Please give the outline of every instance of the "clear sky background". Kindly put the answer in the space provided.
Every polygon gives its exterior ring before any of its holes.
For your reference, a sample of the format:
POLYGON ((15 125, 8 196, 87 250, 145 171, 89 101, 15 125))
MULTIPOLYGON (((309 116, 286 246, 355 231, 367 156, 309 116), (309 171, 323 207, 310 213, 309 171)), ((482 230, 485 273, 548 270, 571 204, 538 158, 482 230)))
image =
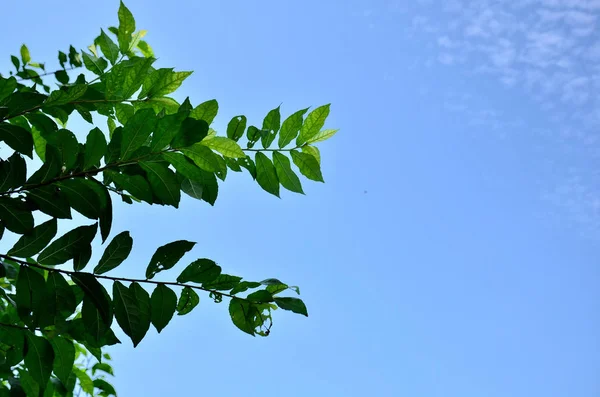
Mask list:
MULTIPOLYGON (((281 102, 285 116, 306 106, 333 103, 327 127, 342 129, 334 139, 321 144, 325 184, 305 183, 306 197, 285 193, 280 200, 262 191, 247 174, 230 174, 215 207, 185 198, 180 209, 117 205, 114 231, 132 230, 134 253, 117 273, 140 278, 155 247, 179 238, 199 242, 186 260, 209 256, 229 271, 253 279, 275 277, 300 286, 311 317, 277 311, 271 337, 258 339, 242 333, 230 323, 225 302, 218 306, 204 296, 195 312, 175 319, 159 336, 153 329, 136 350, 127 339, 112 349, 119 396, 324 396, 591 397, 600 395, 600 266, 600 139, 600 4, 597 0, 297 1, 130 1, 126 2, 159 58, 157 65, 195 71, 179 92, 179 99, 189 95, 194 105, 215 97, 221 105, 215 125, 221 133, 230 117, 245 113, 254 124, 281 102)), ((55 64, 57 49, 86 48, 101 28, 116 24, 117 1, 90 2, 33 0, 26 3, 3 2, 0 30, 1 70, 10 70, 9 53, 17 53, 22 41, 28 44, 34 60, 55 64)), ((175 279, 184 262, 168 276, 175 279)))

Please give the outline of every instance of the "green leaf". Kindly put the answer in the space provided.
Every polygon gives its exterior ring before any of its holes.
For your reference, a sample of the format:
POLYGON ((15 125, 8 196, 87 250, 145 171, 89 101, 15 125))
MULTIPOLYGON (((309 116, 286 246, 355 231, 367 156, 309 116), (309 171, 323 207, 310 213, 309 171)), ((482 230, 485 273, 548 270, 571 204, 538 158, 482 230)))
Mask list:
POLYGON ((263 148, 268 148, 274 140, 276 135, 279 130, 280 126, 280 107, 277 107, 269 112, 263 121, 261 141, 263 148))
POLYGON ((112 68, 111 72, 106 74, 106 92, 105 90, 106 99, 113 100, 118 100, 129 99, 141 86, 155 58, 132 57, 128 60, 120 62, 112 68))
POLYGON ((84 165, 83 169, 86 170, 99 166, 101 160, 105 153, 107 148, 107 144, 106 139, 103 132, 99 128, 95 128, 90 131, 87 137, 85 146, 84 161, 84 165))
POLYGON ((246 116, 240 115, 232 118, 228 124, 227 129, 227 137, 237 142, 243 135, 247 124, 247 120, 246 116))
POLYGON ((21 157, 19 153, 15 152, 6 160, 0 160, 0 192, 6 192, 12 189, 18 188, 24 185, 26 180, 26 173, 27 173, 25 160, 21 157))
POLYGON ((231 158, 236 158, 247 157, 239 145, 233 140, 225 137, 217 137, 207 140, 201 142, 201 144, 206 146, 220 153, 224 156, 231 158))
POLYGON ((192 249, 196 243, 184 240, 178 240, 159 247, 155 252, 151 259, 146 271, 146 278, 151 279, 158 273, 161 271, 171 269, 183 256, 186 253, 192 249))
POLYGON ((53 242, 45 249, 40 253, 37 260, 42 264, 49 266, 52 266, 64 263, 71 259, 76 258, 79 253, 89 247, 97 231, 97 223, 89 226, 80 226, 68 232, 53 242))
POLYGON ((28 234, 22 236, 12 248, 8 251, 8 255, 25 258, 34 256, 41 250, 48 245, 57 233, 57 223, 54 218, 36 227, 28 234))
POLYGON ((91 219, 98 219, 101 211, 101 206, 100 201, 93 186, 94 182, 81 178, 72 178, 57 183, 61 190, 66 196, 71 207, 84 216, 91 219))
POLYGON ((257 318, 261 316, 261 312, 258 310, 257 305, 241 299, 239 298, 234 298, 230 300, 229 309, 229 313, 234 325, 244 332, 255 337, 255 330, 259 322, 257 318))
POLYGON ((273 300, 273 296, 271 292, 270 292, 266 289, 267 290, 262 290, 256 291, 250 294, 246 297, 246 299, 257 303, 265 303, 272 302, 273 300))
POLYGON ((29 324, 35 324, 41 312, 41 305, 44 298, 45 280, 41 274, 27 266, 20 266, 19 272, 17 277, 16 286, 16 294, 14 298, 16 304, 19 317, 25 322, 29 324))
MULTIPOLYGON (((76 100, 82 97, 85 93, 87 89, 87 84, 77 84, 71 86, 66 89, 61 89, 53 91, 49 96, 44 103, 44 107, 53 106, 58 106, 63 105, 76 100)), ((84 54, 84 60, 85 58, 85 52, 84 54)))
POLYGON ((187 178, 197 181, 203 181, 204 171, 197 166, 190 160, 181 154, 173 152, 166 152, 162 154, 162 158, 167 161, 174 166, 177 172, 187 178))
POLYGON ((229 293, 234 294, 247 291, 248 289, 260 287, 261 283, 257 282, 242 281, 235 287, 229 293))
POLYGON ((98 39, 98 43, 103 54, 110 62, 113 66, 115 64, 118 58, 119 54, 119 48, 105 32, 101 28, 101 33, 98 39))
POLYGON ((300 130, 299 136, 296 141, 296 146, 300 146, 307 142, 311 139, 315 137, 319 132, 323 126, 329 114, 330 110, 330 104, 325 105, 315 109, 310 113, 309 113, 300 130))
POLYGON ((19 92, 19 90, 1 101, 0 102, 0 106, 8 108, 7 112, 6 117, 11 117, 32 112, 40 107, 40 106, 48 96, 35 92, 19 92))
POLYGON ((55 355, 51 345, 45 338, 36 336, 32 332, 26 333, 28 350, 24 359, 25 365, 33 379, 40 385, 46 385, 48 382, 52 372, 54 359, 55 355))
POLYGON ((43 310, 40 317, 40 326, 50 326, 58 324, 70 316, 74 313, 78 304, 74 292, 74 288, 68 284, 62 275, 58 272, 49 272, 45 285, 45 292, 43 304, 43 310))
POLYGON ((179 131, 184 118, 181 114, 166 115, 158 120, 154 133, 152 135, 152 142, 150 146, 152 152, 156 152, 164 149, 173 139, 179 131))
POLYGON ((116 186, 120 189, 125 190, 133 196, 138 199, 143 200, 149 203, 152 203, 152 192, 149 184, 144 177, 137 175, 133 175, 121 174, 114 172, 108 173, 116 186))
MULTIPOLYGON (((71 170, 76 165, 79 153, 80 146, 75 136, 71 131, 65 129, 61 129, 51 134, 43 136, 47 143, 57 150, 53 155, 53 157, 47 156, 49 161, 54 161, 58 160, 58 165, 65 171, 71 170)), ((48 156, 50 154, 47 146, 46 151, 48 156)))
POLYGON ((102 243, 104 243, 108 237, 110 233, 112 225, 112 218, 113 214, 111 197, 107 188, 101 182, 94 180, 89 180, 93 183, 89 185, 95 192, 100 204, 100 209, 99 218, 100 228, 102 243))
POLYGON ((192 282, 197 283, 209 283, 216 280, 221 273, 221 267, 219 266, 213 261, 209 259, 198 259, 187 266, 177 278, 177 282, 182 283, 192 282))
POLYGON ((71 274, 72 280, 83 290, 85 297, 91 301, 99 312, 104 323, 109 327, 112 322, 113 313, 112 304, 108 295, 108 294, 104 288, 98 281, 95 276, 89 273, 81 272, 76 272, 71 274))
POLYGON ((321 159, 320 152, 318 148, 314 146, 310 146, 306 145, 301 147, 302 151, 302 152, 314 156, 317 161, 320 165, 321 159))
POLYGON ((92 370, 92 375, 95 375, 96 371, 102 371, 106 373, 114 376, 113 370, 111 366, 107 363, 100 362, 93 365, 92 370))
POLYGON ((278 142, 279 148, 283 148, 289 144, 293 140, 297 137, 298 133, 302 127, 304 114, 308 111, 308 108, 297 111, 289 116, 282 124, 278 142))
POLYGON ((6 123, 0 123, 0 141, 4 142, 14 150, 27 156, 32 158, 33 148, 33 138, 30 132, 19 126, 6 123))
POLYGON ((109 326, 104 322, 98 309, 96 308, 94 303, 88 297, 84 297, 81 311, 81 315, 83 322, 85 331, 87 332, 86 339, 90 346, 98 347, 102 346, 101 342, 104 337, 109 331, 109 326))
POLYGON ((69 205, 66 196, 59 190, 52 186, 45 186, 39 188, 33 189, 27 193, 27 198, 34 202, 39 208, 43 212, 51 216, 61 219, 71 219, 71 214, 69 205))
POLYGON ((13 78, 12 76, 8 78, 1 78, 0 76, 0 101, 2 100, 14 92, 14 91, 17 86, 17 81, 14 76, 13 78))
POLYGON ((149 162, 140 162, 139 164, 147 173, 149 182, 153 192, 164 204, 173 206, 178 209, 180 198, 180 184, 175 174, 165 164, 149 162))
POLYGON ((76 376, 79 381, 80 386, 82 391, 90 395, 93 395, 94 389, 93 381, 92 380, 87 373, 76 366, 71 369, 76 376))
POLYGON ((121 144, 121 159, 125 160, 130 158, 132 153, 146 142, 150 136, 156 124, 156 116, 153 110, 149 109, 143 109, 134 114, 134 115, 123 128, 121 144))
POLYGON ((116 127, 113 132, 110 141, 108 144, 104 159, 105 164, 112 164, 117 162, 120 156, 121 151, 121 147, 122 135, 123 127, 116 127))
MULTIPOLYGON (((246 133, 248 141, 253 142, 257 141, 260 137, 261 136, 261 132, 257 127, 253 126, 249 126, 246 133)), ((248 147, 252 147, 249 144, 248 147)))
POLYGON ((183 179, 181 186, 182 191, 194 198, 201 199, 213 205, 214 205, 218 195, 218 185, 215 174, 202 170, 203 174, 203 179, 201 182, 188 179, 183 179))
POLYGON ((182 153, 192 160, 202 169, 209 172, 215 172, 219 170, 220 166, 217 158, 215 153, 209 148, 201 143, 198 143, 180 150, 182 153))
POLYGON ((182 122, 180 130, 171 142, 171 147, 178 148, 188 147, 203 140, 207 136, 209 129, 208 124, 203 120, 198 120, 188 117, 182 122))
POLYGON ((67 384, 70 375, 72 371, 75 359, 75 349, 72 341, 61 337, 56 337, 50 340, 54 353, 53 370, 55 374, 63 384, 67 384))
POLYGON ((315 157, 309 154, 292 150, 291 153, 292 159, 294 163, 299 169, 302 174, 309 179, 320 182, 324 182, 319 163, 315 157))
POLYGON ((323 130, 319 132, 310 139, 306 142, 310 144, 311 144, 327 140, 328 139, 335 135, 339 130, 337 129, 326 129, 328 130, 323 130))
POLYGON ((126 231, 116 235, 106 248, 98 264, 94 270, 94 274, 103 274, 119 266, 130 254, 132 247, 133 241, 128 231, 126 231))
POLYGON ((137 47, 142 53, 145 57, 153 57, 154 53, 152 49, 149 44, 145 41, 144 40, 140 40, 137 45, 137 47))
POLYGON ((199 301, 199 297, 193 289, 189 287, 184 287, 181 293, 180 299, 177 304, 177 308, 178 315, 184 315, 189 313, 198 305, 199 301))
POLYGON ((278 307, 282 309, 291 311, 295 313, 301 314, 308 317, 307 309, 305 305, 302 300, 298 298, 286 297, 275 297, 274 300, 278 307))
POLYGON ((29 63, 31 60, 30 54, 29 50, 25 44, 23 44, 20 49, 21 60, 22 60, 24 65, 29 63))
POLYGON ((159 333, 165 328, 172 318, 176 309, 177 303, 177 297, 174 291, 163 284, 159 284, 154 290, 151 297, 151 322, 159 333))
MULTIPOLYGON (((24 391, 26 396, 34 396, 36 397, 40 395, 40 386, 34 379, 30 373, 25 370, 21 370, 19 373, 20 379, 19 377, 20 384, 24 391)), ((15 394, 16 390, 11 387, 11 395, 15 394)), ((0 393, 2 390, 0 388, 0 393)))
POLYGON ((118 12, 119 25, 118 30, 119 46, 122 52, 128 52, 129 48, 129 44, 131 40, 131 36, 134 32, 136 27, 135 20, 132 14, 129 9, 128 9, 121 0, 118 12))
POLYGON ((91 54, 86 53, 85 51, 81 51, 84 65, 89 70, 93 73, 97 75, 103 75, 105 70, 108 66, 108 62, 103 58, 99 58, 91 54))
POLYGON ((195 108, 191 111, 189 117, 199 120, 204 120, 209 125, 212 123, 218 112, 218 102, 214 99, 202 103, 195 108))
POLYGON ((290 161, 288 157, 278 152, 273 152, 273 161, 277 176, 282 186, 291 191, 299 193, 304 194, 301 183, 298 177, 294 172, 291 167, 290 161))
POLYGON ((24 202, 16 198, 0 197, 0 219, 8 230, 18 234, 26 234, 32 230, 34 226, 34 222, 32 214, 27 208, 24 202))
POLYGON ((105 380, 101 378, 98 378, 93 380, 93 384, 95 388, 97 388, 103 392, 101 395, 104 396, 117 395, 115 390, 114 387, 105 380))
POLYGON ((236 287, 240 282, 242 278, 240 277, 224 274, 220 274, 217 278, 209 282, 202 283, 202 287, 206 289, 221 291, 226 290, 230 290, 236 287))
POLYGON ((117 119, 121 124, 126 125, 130 118, 134 116, 135 110, 134 106, 124 103, 118 103, 114 105, 114 106, 117 119))
POLYGON ((115 281, 113 285, 113 296, 115 307, 115 317, 119 325, 122 329, 132 340, 134 347, 138 345, 145 335, 148 329, 150 322, 149 301, 149 297, 139 290, 139 284, 133 283, 130 288, 125 287, 121 282, 115 281))
POLYGON ((278 197, 279 197, 279 182, 274 165, 271 161, 266 155, 261 152, 257 152, 255 157, 257 177, 256 178, 259 185, 266 191, 278 197))
POLYGON ((142 90, 137 98, 156 97, 164 96, 173 92, 179 88, 183 81, 193 72, 174 72, 172 68, 161 68, 154 71, 148 75, 144 81, 142 90))

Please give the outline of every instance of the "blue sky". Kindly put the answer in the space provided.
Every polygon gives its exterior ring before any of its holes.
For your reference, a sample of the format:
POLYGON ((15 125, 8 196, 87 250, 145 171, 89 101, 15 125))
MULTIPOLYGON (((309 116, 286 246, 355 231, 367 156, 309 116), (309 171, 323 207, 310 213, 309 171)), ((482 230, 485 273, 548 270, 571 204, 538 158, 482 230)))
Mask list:
MULTIPOLYGON (((147 206, 117 207, 114 230, 131 230, 135 243, 131 258, 118 272, 139 278, 156 246, 181 238, 199 242, 188 258, 210 257, 228 270, 251 279, 275 277, 300 286, 309 310, 310 318, 277 312, 271 337, 256 340, 238 331, 229 321, 225 304, 215 305, 205 296, 193 314, 175 319, 159 337, 153 330, 135 351, 128 341, 112 350, 119 396, 210 395, 365 396, 545 396, 598 396, 600 392, 600 310, 598 252, 600 245, 600 186, 597 181, 600 149, 600 69, 599 0, 316 1, 202 2, 175 0, 167 2, 129 0, 127 4, 159 58, 157 65, 195 71, 180 90, 180 98, 190 95, 194 104, 216 97, 221 107, 215 126, 221 132, 231 116, 245 113, 254 124, 281 102, 284 113, 332 102, 328 126, 342 131, 321 146, 326 184, 305 183, 306 197, 284 193, 281 200, 266 194, 246 175, 232 174, 221 188, 216 207, 185 199, 180 210, 147 206)), ((22 42, 28 43, 34 60, 55 61, 57 49, 85 48, 102 28, 116 23, 117 2, 36 1, 4 4, 0 34, 4 57, 0 62, 2 71, 11 68, 6 52, 17 53, 22 42)))

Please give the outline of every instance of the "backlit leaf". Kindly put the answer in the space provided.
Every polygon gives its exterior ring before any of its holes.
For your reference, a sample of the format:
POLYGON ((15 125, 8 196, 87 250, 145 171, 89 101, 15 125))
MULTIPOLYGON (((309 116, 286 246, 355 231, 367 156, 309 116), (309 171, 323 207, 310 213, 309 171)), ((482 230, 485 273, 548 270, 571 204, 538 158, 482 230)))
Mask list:
POLYGON ((40 263, 48 266, 52 266, 64 263, 78 255, 80 251, 86 249, 91 243, 97 231, 97 223, 89 226, 80 226, 68 232, 53 242, 39 254, 37 259, 40 263))
POLYGON ((219 266, 213 261, 209 259, 198 259, 187 266, 177 278, 177 282, 182 283, 192 282, 197 283, 209 283, 216 280, 221 273, 221 267, 219 266))
POLYGON ((161 271, 171 269, 183 256, 183 255, 192 249, 196 243, 184 240, 178 240, 159 247, 153 255, 147 268, 146 273, 146 278, 151 279, 158 273, 161 271))
POLYGON ((311 139, 315 137, 319 132, 323 126, 329 114, 330 110, 330 104, 321 106, 315 109, 310 113, 309 113, 300 130, 299 136, 296 141, 296 146, 300 146, 307 142, 311 139))
POLYGON ((234 140, 224 137, 219 137, 217 136, 211 139, 203 141, 201 144, 206 146, 220 153, 224 156, 231 158, 238 158, 246 156, 241 148, 234 140))
POLYGON ((33 215, 31 213, 27 208, 24 202, 16 198, 4 197, 0 197, 0 219, 6 228, 11 231, 18 234, 25 234, 29 232, 33 229, 34 225, 33 215))
POLYGON ((282 309, 291 311, 295 313, 301 314, 308 317, 307 309, 305 305, 302 300, 298 298, 286 297, 275 297, 274 300, 277 305, 282 309))
POLYGON ((237 142, 244 134, 247 124, 247 120, 246 116, 240 115, 241 116, 236 116, 232 118, 228 124, 227 129, 227 137, 237 142))
POLYGON ((151 319, 154 326, 159 333, 165 328, 172 318, 176 309, 177 303, 177 297, 174 291, 162 284, 158 284, 154 290, 151 297, 151 319))
POLYGON ((278 197, 279 197, 279 182, 274 165, 271 161, 266 155, 261 152, 257 152, 255 158, 257 175, 256 179, 259 185, 266 191, 278 197))
POLYGON ((277 176, 282 186, 291 191, 299 193, 304 194, 301 183, 298 177, 294 172, 291 167, 290 161, 288 157, 278 152, 273 152, 273 161, 277 176))
POLYGON ((45 247, 47 246, 57 233, 57 223, 54 218, 36 227, 28 234, 22 236, 13 247, 8 251, 8 255, 25 258, 34 256, 45 247))
POLYGON ((199 120, 204 120, 209 125, 212 123, 218 112, 218 102, 214 99, 202 103, 195 108, 190 112, 189 117, 199 120))
POLYGON ((61 337, 56 337, 51 340, 51 344, 54 352, 53 370, 55 375, 65 384, 66 384, 71 373, 75 359, 75 349, 72 341, 61 337))
POLYGON ((93 128, 87 136, 85 147, 84 161, 84 165, 83 169, 86 170, 93 168, 91 167, 99 166, 100 161, 104 155, 107 148, 107 144, 105 136, 103 132, 97 128, 93 128))
POLYGON ((147 141, 156 123, 156 116, 153 110, 149 109, 143 109, 134 114, 134 115, 123 128, 121 142, 121 159, 125 160, 130 158, 132 153, 147 141))
POLYGON ((319 163, 315 157, 309 154, 292 150, 291 153, 292 159, 294 163, 299 169, 302 174, 309 179, 320 182, 324 182, 319 163))
POLYGON ((173 206, 178 209, 180 198, 180 184, 175 174, 165 165, 160 163, 146 162, 139 162, 140 166, 147 172, 149 182, 153 192, 164 204, 173 206))
POLYGON ((177 304, 177 309, 178 315, 184 315, 190 313, 198 304, 200 299, 196 292, 192 288, 188 287, 184 287, 181 293, 181 295, 177 304))
POLYGON ((102 319, 107 326, 111 326, 113 314, 112 305, 109 295, 104 288, 98 281, 95 276, 89 273, 79 272, 70 274, 72 279, 83 291, 86 299, 90 300, 98 310, 102 319))
POLYGON ((132 249, 133 241, 128 231, 126 231, 116 235, 106 248, 98 264, 94 269, 94 274, 103 274, 119 266, 129 255, 132 249))
POLYGON ((281 130, 279 136, 278 147, 283 148, 286 146, 296 138, 302 126, 303 122, 303 118, 304 114, 308 111, 308 108, 297 111, 290 116, 282 123, 281 130))

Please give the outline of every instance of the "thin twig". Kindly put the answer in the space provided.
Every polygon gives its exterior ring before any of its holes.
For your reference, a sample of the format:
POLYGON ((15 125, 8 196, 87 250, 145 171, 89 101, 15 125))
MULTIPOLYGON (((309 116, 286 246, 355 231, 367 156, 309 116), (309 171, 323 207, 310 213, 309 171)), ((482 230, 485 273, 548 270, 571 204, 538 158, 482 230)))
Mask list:
POLYGON ((50 75, 56 74, 57 72, 74 70, 75 69, 79 67, 71 67, 69 68, 68 68, 57 70, 51 72, 47 72, 40 74, 35 75, 37 76, 32 76, 22 77, 17 80, 18 81, 29 80, 50 75))
MULTIPOLYGON (((187 287, 200 290, 211 293, 219 294, 231 298, 235 298, 247 301, 251 303, 266 303, 268 302, 257 301, 253 301, 230 294, 224 293, 220 291, 205 288, 201 286, 183 283, 157 281, 146 279, 135 279, 129 278, 108 276, 104 275, 92 274, 95 278, 116 281, 143 283, 158 285, 168 285, 180 287, 187 287)), ((4 254, 0 254, 0 258, 2 258, 13 261, 22 265, 34 267, 51 272, 53 271, 71 276, 82 272, 71 271, 62 269, 48 267, 35 263, 27 262, 4 254)))

